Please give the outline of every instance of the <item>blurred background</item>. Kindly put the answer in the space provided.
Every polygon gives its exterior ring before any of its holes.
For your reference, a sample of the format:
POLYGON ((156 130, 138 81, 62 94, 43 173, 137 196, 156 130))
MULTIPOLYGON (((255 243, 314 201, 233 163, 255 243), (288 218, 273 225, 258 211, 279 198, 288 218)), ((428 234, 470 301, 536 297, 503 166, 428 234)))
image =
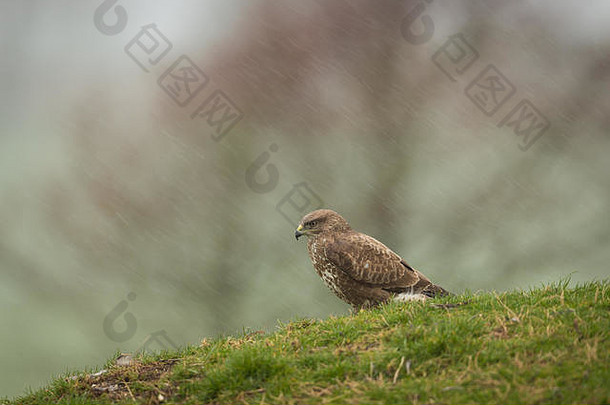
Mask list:
POLYGON ((272 331, 277 321, 349 313, 349 308, 325 288, 312 269, 304 241, 294 241, 293 231, 303 213, 323 206, 338 210, 355 228, 379 239, 432 279, 453 292, 488 290, 527 289, 571 275, 573 283, 606 278, 610 261, 608 208, 610 201, 610 1, 594 0, 586 4, 552 1, 343 1, 181 0, 161 2, 129 1, 27 1, 0 2, 0 321, 0 395, 18 395, 28 387, 37 388, 59 372, 100 366, 117 351, 156 350, 200 342, 202 338, 259 329, 272 331))

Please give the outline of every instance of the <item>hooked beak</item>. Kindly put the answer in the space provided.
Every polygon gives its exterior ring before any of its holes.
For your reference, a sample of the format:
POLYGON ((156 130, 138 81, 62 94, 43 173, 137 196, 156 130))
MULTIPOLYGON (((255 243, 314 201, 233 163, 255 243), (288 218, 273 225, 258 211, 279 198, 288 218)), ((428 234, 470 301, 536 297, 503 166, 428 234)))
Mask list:
POLYGON ((300 224, 295 231, 295 237, 297 241, 301 236, 305 235, 305 232, 302 232, 303 228, 302 224, 301 226, 300 224))

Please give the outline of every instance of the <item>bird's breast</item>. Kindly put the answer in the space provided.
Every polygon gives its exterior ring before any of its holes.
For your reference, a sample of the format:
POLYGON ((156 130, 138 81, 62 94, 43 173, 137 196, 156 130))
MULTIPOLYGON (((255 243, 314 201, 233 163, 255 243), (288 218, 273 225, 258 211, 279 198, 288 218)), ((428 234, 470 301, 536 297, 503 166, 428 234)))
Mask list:
POLYGON ((335 294, 344 299, 345 295, 341 287, 341 280, 339 279, 340 275, 335 265, 327 259, 325 252, 324 245, 325 240, 320 241, 312 238, 308 244, 308 251, 314 268, 327 287, 331 289, 335 294))

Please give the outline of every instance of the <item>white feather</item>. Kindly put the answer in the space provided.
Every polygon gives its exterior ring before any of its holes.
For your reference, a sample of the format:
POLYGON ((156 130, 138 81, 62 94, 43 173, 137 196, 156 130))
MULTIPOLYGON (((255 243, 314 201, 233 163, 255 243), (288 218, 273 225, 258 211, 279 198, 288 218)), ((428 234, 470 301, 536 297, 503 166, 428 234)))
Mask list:
POLYGON ((400 302, 419 301, 425 301, 427 297, 425 295, 421 294, 416 294, 408 292, 404 292, 406 293, 401 293, 394 296, 393 300, 396 301, 400 302))

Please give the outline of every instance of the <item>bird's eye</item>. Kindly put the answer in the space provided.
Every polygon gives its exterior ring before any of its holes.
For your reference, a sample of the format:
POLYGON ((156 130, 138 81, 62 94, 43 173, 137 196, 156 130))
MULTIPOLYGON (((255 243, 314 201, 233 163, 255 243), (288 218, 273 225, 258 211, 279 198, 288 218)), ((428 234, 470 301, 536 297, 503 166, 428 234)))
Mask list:
POLYGON ((311 228, 314 227, 316 225, 316 221, 311 221, 306 225, 309 225, 307 226, 311 228))

